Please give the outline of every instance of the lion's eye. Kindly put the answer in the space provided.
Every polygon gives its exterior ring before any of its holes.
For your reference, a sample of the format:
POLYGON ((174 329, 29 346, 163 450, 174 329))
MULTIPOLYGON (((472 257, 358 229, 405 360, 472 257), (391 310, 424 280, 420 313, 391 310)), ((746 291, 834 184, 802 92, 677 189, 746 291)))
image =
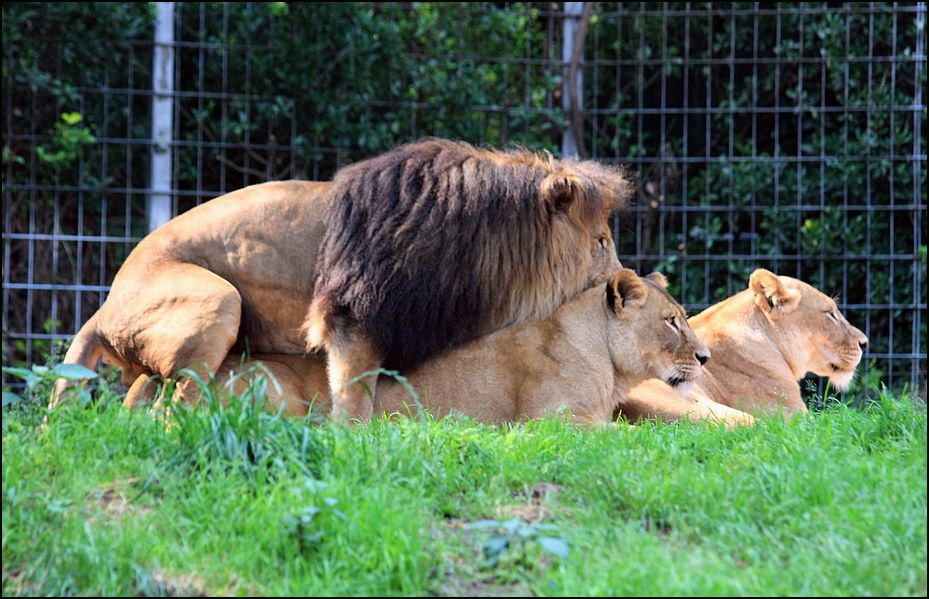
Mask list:
POLYGON ((676 316, 665 317, 666 322, 675 329, 678 329, 678 326, 676 316))
POLYGON ((599 237, 598 240, 599 244, 602 249, 606 249, 607 245, 607 241, 605 237, 599 237))
POLYGON ((836 321, 838 321, 838 315, 836 310, 830 310, 826 313, 830 316, 829 317, 836 321))

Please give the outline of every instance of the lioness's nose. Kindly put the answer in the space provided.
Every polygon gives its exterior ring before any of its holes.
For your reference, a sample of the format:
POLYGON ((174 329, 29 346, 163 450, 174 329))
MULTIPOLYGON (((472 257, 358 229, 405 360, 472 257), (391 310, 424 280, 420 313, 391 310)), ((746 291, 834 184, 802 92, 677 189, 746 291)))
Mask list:
POLYGON ((868 340, 869 339, 865 338, 863 340, 859 341, 859 345, 863 353, 867 348, 868 346, 868 340))
POLYGON ((700 352, 695 353, 696 358, 701 365, 705 364, 706 362, 711 356, 710 352, 707 351, 702 353, 700 352))

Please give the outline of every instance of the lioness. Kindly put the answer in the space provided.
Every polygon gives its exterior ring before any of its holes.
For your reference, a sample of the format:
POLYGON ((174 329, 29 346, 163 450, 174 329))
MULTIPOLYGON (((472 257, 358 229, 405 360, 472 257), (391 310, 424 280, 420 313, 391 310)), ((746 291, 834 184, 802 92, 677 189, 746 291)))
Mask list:
MULTIPOLYGON (((542 417, 566 408, 577 422, 602 423, 612 420, 614 408, 625 401, 629 388, 649 377, 659 377, 672 387, 696 380, 710 354, 688 325, 682 308, 665 290, 666 280, 658 272, 641 279, 630 269, 620 269, 604 287, 593 288, 568 301, 545 320, 518 323, 437 356, 407 373, 409 382, 418 392, 424 406, 439 418, 454 410, 488 423, 512 422, 542 417)), ((270 397, 285 404, 288 413, 304 416, 311 401, 324 410, 329 410, 324 358, 307 356, 255 356, 280 383, 282 394, 271 388, 270 397)), ((377 413, 408 413, 416 408, 404 387, 390 378, 381 381, 373 403, 377 413)), ((230 356, 220 370, 220 382, 243 368, 247 372, 235 380, 233 392, 241 392, 254 374, 237 356, 230 356)))
POLYGON ((800 280, 759 269, 750 275, 749 288, 689 318, 689 323, 712 352, 713 360, 705 369, 705 374, 685 395, 656 379, 645 381, 631 390, 628 403, 619 409, 626 418, 656 417, 665 420, 687 417, 693 420, 715 418, 730 423, 754 421, 749 414, 773 412, 777 410, 807 412, 798 382, 809 372, 826 377, 839 389, 847 388, 868 344, 868 338, 844 318, 833 299, 800 280))

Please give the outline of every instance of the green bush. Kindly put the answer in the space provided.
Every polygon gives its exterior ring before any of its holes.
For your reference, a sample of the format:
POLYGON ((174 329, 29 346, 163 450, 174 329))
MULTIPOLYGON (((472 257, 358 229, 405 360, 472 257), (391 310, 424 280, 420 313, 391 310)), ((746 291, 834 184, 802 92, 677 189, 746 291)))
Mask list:
MULTIPOLYGON (((620 255, 638 259, 641 268, 656 268, 670 274, 672 292, 690 306, 703 307, 745 288, 750 272, 759 266, 802 279, 847 304, 846 315, 869 335, 871 354, 927 352, 926 318, 916 325, 919 303, 925 303, 926 259, 919 232, 920 206, 915 206, 917 185, 926 201, 925 160, 914 160, 916 123, 926 124, 925 94, 921 110, 891 108, 919 105, 915 93, 926 84, 926 67, 915 60, 922 28, 916 11, 896 12, 882 2, 865 11, 847 3, 834 7, 783 3, 761 7, 776 14, 756 14, 754 3, 735 3, 730 11, 708 3, 673 3, 642 12, 638 5, 603 8, 592 24, 598 46, 586 48, 588 64, 597 60, 644 61, 643 66, 622 66, 618 77, 602 77, 587 91, 597 104, 617 110, 586 144, 602 155, 630 157, 642 176, 646 217, 662 223, 637 234, 631 224, 618 235, 620 255), (668 106, 665 129, 655 120, 618 111, 668 106), (695 11, 696 16, 663 17, 662 11, 695 11), (697 109, 698 114, 681 117, 676 108, 697 109), (641 156, 660 158, 656 163, 634 161, 641 156), (706 158, 680 165, 678 157, 706 158), (692 206, 705 207, 701 212, 685 212, 692 206), (710 107, 720 109, 706 115, 699 111, 710 107), (883 57, 869 63, 867 56, 883 57)), ((881 359, 876 362, 894 386, 909 383, 912 361, 881 359)), ((925 360, 920 360, 921 380, 926 382, 925 360)))
MULTIPOLYGON (((894 388, 909 381, 914 364, 925 382, 925 360, 888 358, 893 354, 927 353, 926 319, 915 320, 925 298, 926 246, 919 242, 926 196, 925 161, 913 160, 917 116, 925 125, 926 109, 911 109, 926 81, 926 65, 917 61, 920 25, 915 7, 796 4, 762 5, 758 16, 755 3, 601 4, 594 7, 585 48, 585 107, 585 145, 592 157, 628 163, 641 181, 636 213, 619 217, 616 230, 621 259, 640 269, 660 268, 670 276, 673 292, 695 310, 744 288, 750 271, 759 266, 799 277, 840 298, 849 318, 869 334, 874 367, 894 388)), ((562 133, 559 6, 539 3, 176 3, 179 83, 175 182, 179 211, 224 191, 274 178, 328 179, 339 166, 422 136, 443 136, 500 146, 515 143, 558 153, 562 133)), ((3 74, 8 101, 3 102, 3 179, 10 231, 77 233, 78 228, 113 235, 144 236, 144 190, 147 184, 148 146, 118 140, 148 140, 150 103, 149 86, 154 9, 143 3, 10 3, 3 6, 3 74)), ((79 262, 75 242, 54 242, 62 249, 58 264, 41 246, 32 258, 36 281, 110 280, 132 245, 108 242, 79 262)), ((50 294, 33 294, 33 322, 25 322, 25 291, 10 292, 10 329, 39 331, 50 314, 50 294)), ((76 309, 72 295, 59 293, 53 333, 73 330, 76 309)), ((4 240, 12 250, 10 281, 27 280, 27 240, 4 240)), ((15 348, 5 339, 3 351, 15 361, 42 361, 30 343, 15 348)), ((78 321, 92 314, 96 299, 87 293, 78 321)))

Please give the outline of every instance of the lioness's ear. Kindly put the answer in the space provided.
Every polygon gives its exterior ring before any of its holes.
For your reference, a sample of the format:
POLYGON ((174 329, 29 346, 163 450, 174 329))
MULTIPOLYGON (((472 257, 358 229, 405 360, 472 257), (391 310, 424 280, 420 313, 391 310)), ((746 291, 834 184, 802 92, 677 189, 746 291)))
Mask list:
POLYGON ((578 180, 571 175, 563 173, 552 173, 543 180, 541 186, 541 193, 544 200, 551 208, 553 212, 565 212, 571 204, 579 200, 583 199, 584 191, 578 180))
POLYGON ((769 313, 775 310, 779 313, 787 313, 793 310, 798 306, 801 296, 799 291, 795 289, 788 289, 775 274, 765 269, 758 269, 750 275, 749 288, 754 292, 756 305, 765 313, 769 313))
POLYGON ((611 310, 618 315, 622 314, 624 310, 638 308, 644 305, 648 294, 647 285, 630 269, 625 268, 616 272, 611 281, 607 283, 606 293, 607 297, 607 303, 611 310))
POLYGON ((661 273, 656 271, 649 274, 644 277, 653 283, 666 290, 668 286, 668 281, 666 277, 661 273))

